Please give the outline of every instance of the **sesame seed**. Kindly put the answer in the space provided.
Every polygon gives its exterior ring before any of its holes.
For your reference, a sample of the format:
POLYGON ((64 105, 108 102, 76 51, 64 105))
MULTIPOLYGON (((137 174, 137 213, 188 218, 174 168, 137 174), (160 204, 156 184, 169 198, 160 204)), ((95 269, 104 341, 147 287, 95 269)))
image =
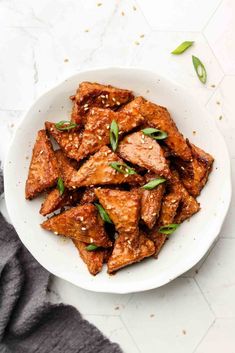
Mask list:
POLYGON ((88 33, 89 31, 89 29, 85 29, 85 32, 88 33))
POLYGON ((106 127, 108 130, 110 128, 109 124, 107 124, 106 127))
POLYGON ((84 219, 83 215, 82 217, 81 215, 80 220, 83 221, 84 219))
POLYGON ((123 17, 125 15, 124 11, 122 11, 121 14, 123 17))
POLYGON ((91 113, 93 116, 94 114, 94 110, 92 108, 91 113))
POLYGON ((90 238, 90 242, 93 243, 94 242, 93 238, 90 238))
POLYGON ((97 137, 99 138, 97 139, 102 140, 102 137, 100 136, 97 137))
POLYGON ((134 43, 135 45, 139 45, 141 44, 137 41, 135 41, 134 43))
POLYGON ((41 155, 44 151, 42 149, 39 154, 41 155))
POLYGON ((86 227, 81 227, 81 230, 85 231, 86 229, 86 227))
POLYGON ((142 34, 141 33, 140 38, 144 38, 145 36, 146 35, 142 34))
POLYGON ((56 231, 53 233, 56 235, 58 235, 58 232, 56 231))
POLYGON ((122 104, 118 101, 116 101, 117 105, 118 105, 122 104))
POLYGON ((136 11, 137 10, 136 6, 133 6, 133 10, 136 11))
POLYGON ((111 105, 107 104, 106 103, 105 107, 109 107, 111 105))
POLYGON ((102 100, 102 104, 105 104, 105 102, 106 101, 102 100))
POLYGON ((76 189, 76 186, 72 186, 73 189, 76 189))
POLYGON ((72 195, 71 194, 70 199, 73 199, 72 195))
POLYGON ((85 105, 84 103, 84 108, 87 107, 88 107, 88 103, 86 103, 85 105))
POLYGON ((116 100, 113 96, 112 99, 115 103, 116 101, 116 100))
POLYGON ((101 94, 103 95, 100 95, 101 98, 105 98, 105 95, 101 94))
POLYGON ((89 110, 89 107, 85 107, 84 110, 85 111, 89 110))
POLYGON ((50 131, 53 131, 53 128, 51 126, 50 131))
POLYGON ((106 99, 110 98, 109 97, 108 94, 105 95, 106 99))
POLYGON ((98 7, 102 6, 102 3, 97 3, 97 7, 98 7))
POLYGON ((152 148, 153 150, 153 146, 149 146, 150 151, 152 148))

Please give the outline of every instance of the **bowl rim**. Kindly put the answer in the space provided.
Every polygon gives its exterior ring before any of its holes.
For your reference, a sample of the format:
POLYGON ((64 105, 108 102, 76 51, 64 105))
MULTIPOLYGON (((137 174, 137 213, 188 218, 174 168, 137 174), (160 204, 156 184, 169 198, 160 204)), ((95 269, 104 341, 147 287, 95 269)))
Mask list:
MULTIPOLYGON (((149 281, 144 280, 140 282, 135 280, 128 286, 121 288, 112 283, 112 287, 106 288, 105 289, 101 286, 94 289, 92 282, 86 281, 78 284, 77 282, 66 278, 66 276, 57 272, 55 267, 51 268, 45 267, 38 255, 31 251, 24 242, 19 233, 16 226, 12 223, 20 239, 23 244, 37 261, 39 262, 41 266, 54 275, 75 285, 81 288, 95 292, 111 293, 116 294, 125 294, 146 291, 160 287, 170 282, 195 266, 206 253, 217 239, 220 232, 231 203, 232 191, 231 165, 229 152, 223 136, 220 132, 213 118, 212 117, 211 122, 220 136, 224 151, 227 153, 224 155, 225 163, 229 172, 229 178, 225 181, 227 182, 226 195, 224 199, 225 202, 216 223, 213 228, 213 232, 214 236, 206 244, 206 246, 198 248, 196 252, 185 261, 181 267, 172 268, 172 275, 169 277, 160 276, 155 279, 154 277, 149 281)), ((79 70, 73 74, 59 81, 50 87, 35 99, 19 120, 10 142, 6 155, 3 167, 4 179, 5 203, 11 223, 13 218, 11 210, 9 198, 8 197, 10 188, 7 181, 7 174, 9 163, 10 152, 19 129, 23 123, 26 117, 31 111, 36 103, 48 94, 57 89, 66 82, 73 79, 80 74, 86 74, 99 71, 121 70, 124 71, 139 71, 146 72, 149 74, 156 75, 161 79, 167 81, 168 83, 178 87, 188 95, 196 104, 196 100, 190 91, 186 87, 171 79, 162 75, 155 71, 132 65, 133 66, 98 66, 83 70, 79 70)), ((212 115, 206 109, 204 104, 202 108, 208 116, 212 115)))

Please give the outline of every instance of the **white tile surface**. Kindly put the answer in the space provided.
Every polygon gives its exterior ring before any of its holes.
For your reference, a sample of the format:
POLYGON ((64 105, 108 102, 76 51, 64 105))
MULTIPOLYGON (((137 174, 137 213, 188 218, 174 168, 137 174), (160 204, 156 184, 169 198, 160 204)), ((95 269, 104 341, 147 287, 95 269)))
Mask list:
POLYGON ((223 1, 210 21, 204 32, 220 63, 224 70, 226 74, 235 74, 235 50, 234 43, 235 21, 235 4, 234 0, 227 0, 223 1))
MULTIPOLYGON (((58 278, 55 278, 52 286, 54 291, 59 295, 60 300, 66 303, 69 303, 73 305, 84 314, 89 315, 106 315, 119 316, 126 306, 131 297, 129 294, 125 295, 112 295, 101 293, 94 293, 77 287, 69 283, 58 278)), ((56 300, 59 298, 55 298, 56 300)))
POLYGON ((234 89, 235 80, 235 76, 225 76, 222 81, 217 88, 215 94, 212 96, 207 105, 208 110, 211 112, 212 116, 215 120, 219 129, 224 136, 227 144, 229 148, 230 153, 232 157, 235 157, 235 146, 234 141, 235 127, 234 120, 235 102, 233 93, 234 89))
POLYGON ((234 318, 230 319, 217 319, 213 324, 205 337, 199 345, 195 352, 196 353, 209 353, 207 352, 219 353, 223 352, 230 353, 235 353, 235 319, 234 318))
POLYGON ((235 265, 234 257, 235 251, 235 243, 234 239, 223 239, 221 238, 215 246, 210 255, 203 265, 195 278, 212 309, 217 317, 235 317, 235 279, 234 281, 235 265))
POLYGON ((153 31, 146 37, 144 42, 133 59, 131 64, 151 69, 158 72, 158 73, 168 77, 187 87, 190 92, 203 104, 205 104, 211 96, 215 90, 214 84, 216 87, 223 77, 223 73, 213 53, 203 35, 199 33, 187 32, 163 32, 153 31), (192 62, 192 55, 198 56, 204 64, 207 70, 208 76, 206 87, 198 80, 192 62), (171 52, 181 43, 186 40, 195 41, 193 46, 188 51, 181 55, 172 55, 171 52))
POLYGON ((128 332, 126 328, 121 319, 122 318, 116 317, 108 316, 88 315, 84 315, 84 316, 88 321, 92 323, 105 334, 108 338, 114 342, 118 343, 125 353, 140 353, 140 352, 132 338, 128 332))
MULTIPOLYGON (((37 96, 58 81, 78 70, 100 65, 135 65, 153 69, 187 87, 201 104, 206 106, 226 140, 232 158, 233 176, 233 188, 235 184, 235 101, 234 97, 235 77, 235 50, 234 44, 235 2, 231 0, 163 0, 100 0, 59 0, 55 3, 51 0, 1 0, 0 5, 0 123, 1 130, 0 149, 0 159, 4 160, 12 134, 22 114, 37 96), (198 56, 206 66, 209 82, 204 87, 197 79, 191 61, 191 54, 198 56), (169 53, 183 40, 194 40, 196 44, 181 56, 173 56, 169 53)), ((192 269, 169 285, 153 291, 131 295, 118 295, 98 294, 85 291, 57 278, 52 279, 50 297, 53 302, 62 301, 73 305, 109 337, 120 344, 126 353, 153 353, 157 351, 167 353, 215 353, 220 352, 235 353, 235 283, 234 279, 235 267, 235 231, 234 227, 235 211, 235 196, 233 196, 231 206, 218 241, 205 257, 192 269)), ((6 214, 3 200, 0 200, 0 209, 6 214)))
POLYGON ((140 348, 141 352, 155 352, 156 348, 160 352, 170 352, 173 346, 175 353, 184 353, 193 351, 194 347, 202 337, 211 324, 214 318, 212 314, 194 281, 191 279, 185 279, 181 278, 176 280, 162 288, 134 295, 121 315, 132 336, 140 348), (195 308, 192 313, 192 308, 195 308))
POLYGON ((219 0, 206 0, 208 1, 200 0, 195 1, 193 0, 166 0, 162 1, 148 0, 137 0, 139 5, 150 24, 154 29, 161 30, 171 30, 178 31, 176 30, 198 31, 202 30, 206 24, 221 1, 219 0))

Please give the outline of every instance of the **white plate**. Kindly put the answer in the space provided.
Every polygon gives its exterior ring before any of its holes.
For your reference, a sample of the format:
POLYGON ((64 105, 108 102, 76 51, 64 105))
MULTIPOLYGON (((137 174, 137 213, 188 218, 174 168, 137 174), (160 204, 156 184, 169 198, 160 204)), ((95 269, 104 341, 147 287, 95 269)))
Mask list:
POLYGON ((199 261, 209 248, 218 235, 230 203, 231 193, 230 161, 225 143, 213 120, 204 109, 188 93, 185 89, 153 72, 135 68, 105 68, 81 72, 66 80, 39 98, 33 105, 21 122, 16 132, 7 157, 4 170, 5 178, 5 195, 8 211, 13 224, 23 243, 42 266, 55 275, 83 288, 99 292, 124 293, 142 291, 158 287, 172 280, 189 269, 199 261), (180 131, 194 143, 212 154, 215 158, 214 168, 208 183, 199 198, 202 210, 182 225, 170 238, 159 255, 158 261, 151 258, 121 270, 114 276, 107 275, 105 266, 101 273, 94 277, 89 274, 85 265, 80 258, 76 249, 70 240, 66 240, 44 230, 39 226, 43 219, 39 212, 42 197, 27 202, 24 197, 24 188, 33 146, 37 131, 42 128, 45 120, 53 121, 68 120, 71 109, 70 95, 74 94, 78 84, 83 81, 95 81, 133 90, 136 95, 141 95, 152 101, 168 108, 180 131))

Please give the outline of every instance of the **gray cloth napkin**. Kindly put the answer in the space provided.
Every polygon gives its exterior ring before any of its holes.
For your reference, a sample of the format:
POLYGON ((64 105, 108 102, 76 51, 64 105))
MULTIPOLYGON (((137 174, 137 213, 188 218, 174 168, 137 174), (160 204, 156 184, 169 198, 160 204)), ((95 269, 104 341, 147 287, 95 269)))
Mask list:
MULTIPOLYGON (((119 346, 105 338, 100 331, 81 317, 79 313, 74 307, 61 304, 52 304, 47 301, 47 291, 50 274, 43 268, 36 261, 22 244, 19 239, 13 227, 6 222, 0 213, 0 353, 115 353, 121 353, 119 346)), ((3 190, 3 178, 0 174, 0 195, 3 190)))

